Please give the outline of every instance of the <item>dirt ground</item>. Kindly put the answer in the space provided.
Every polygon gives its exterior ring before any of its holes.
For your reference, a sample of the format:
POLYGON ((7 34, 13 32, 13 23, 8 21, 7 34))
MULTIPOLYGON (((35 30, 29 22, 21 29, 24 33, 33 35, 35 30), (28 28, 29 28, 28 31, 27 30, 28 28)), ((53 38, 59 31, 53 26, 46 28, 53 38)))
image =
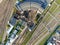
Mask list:
POLYGON ((0 37, 3 33, 1 32, 6 31, 6 25, 8 21, 12 11, 14 6, 15 0, 3 0, 1 4, 0 2, 0 37))

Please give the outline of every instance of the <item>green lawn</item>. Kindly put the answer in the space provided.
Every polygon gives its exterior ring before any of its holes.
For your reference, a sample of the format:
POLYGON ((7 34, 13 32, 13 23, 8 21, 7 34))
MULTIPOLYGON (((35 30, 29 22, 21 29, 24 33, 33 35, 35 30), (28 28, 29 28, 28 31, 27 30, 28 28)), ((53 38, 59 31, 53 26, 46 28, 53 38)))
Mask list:
POLYGON ((40 45, 44 45, 47 39, 49 38, 50 34, 46 36, 39 44, 40 45))
POLYGON ((45 19, 46 22, 49 18, 51 18, 50 14, 48 13, 47 13, 45 19))
POLYGON ((23 41, 22 45, 26 45, 27 41, 28 42, 32 35, 34 31, 30 32, 28 32, 27 36, 26 36, 24 41, 23 41))
POLYGON ((10 27, 9 23, 8 25, 7 23, 6 29, 8 30, 10 27))
POLYGON ((60 6, 57 8, 56 9, 53 13, 55 16, 59 11, 60 13, 60 6))
POLYGON ((41 45, 47 45, 47 42, 51 36, 56 32, 54 31, 52 32, 51 32, 38 44, 41 45))
POLYGON ((0 44, 2 40, 2 36, 0 36, 0 44))
POLYGON ((8 39, 6 35, 6 37, 4 41, 4 45, 5 45, 8 39))
POLYGON ((3 31, 1 36, 0 34, 0 44, 2 42, 2 38, 3 38, 4 31, 3 31))
POLYGON ((25 39, 21 45, 26 45, 26 44, 29 40, 36 29, 38 25, 39 24, 37 24, 34 29, 30 32, 31 31, 27 31, 25 37, 24 36, 25 39))
POLYGON ((56 0, 57 3, 60 4, 60 0, 56 0))
POLYGON ((57 5, 54 3, 53 3, 49 11, 50 11, 52 14, 55 9, 56 9, 57 5))
POLYGON ((49 31, 47 29, 44 33, 43 31, 43 34, 39 36, 40 38, 36 40, 33 44, 34 44, 41 38, 49 31))
POLYGON ((58 25, 55 29, 54 31, 49 34, 41 41, 39 45, 46 45, 47 42, 50 38, 52 36, 55 34, 56 30, 60 29, 60 25, 58 25))
POLYGON ((48 12, 44 18, 43 17, 43 21, 45 24, 45 26, 48 22, 49 24, 49 20, 50 22, 52 18, 48 12))

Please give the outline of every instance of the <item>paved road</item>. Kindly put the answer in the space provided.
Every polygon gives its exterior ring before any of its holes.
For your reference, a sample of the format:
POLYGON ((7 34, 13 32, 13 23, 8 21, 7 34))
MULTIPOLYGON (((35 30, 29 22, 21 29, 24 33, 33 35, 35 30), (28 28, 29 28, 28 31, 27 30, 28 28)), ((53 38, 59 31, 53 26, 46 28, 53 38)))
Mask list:
MULTIPOLYGON (((2 34, 3 31, 6 31, 6 25, 8 21, 10 19, 11 13, 12 12, 14 6, 15 0, 3 0, 2 3, 0 3, 0 31, 2 31, 0 32, 0 35, 2 34)), ((4 33, 5 34, 5 33, 4 33)), ((5 35, 4 36, 5 36, 5 35)))

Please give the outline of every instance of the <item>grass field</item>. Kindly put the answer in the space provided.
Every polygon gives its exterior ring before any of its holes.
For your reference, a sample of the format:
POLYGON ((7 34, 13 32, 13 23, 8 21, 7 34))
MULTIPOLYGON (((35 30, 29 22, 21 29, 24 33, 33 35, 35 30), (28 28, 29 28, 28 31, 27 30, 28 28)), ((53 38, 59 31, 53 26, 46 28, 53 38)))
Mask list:
POLYGON ((40 45, 44 45, 47 39, 49 38, 50 34, 46 36, 39 44, 40 45))
POLYGON ((23 41, 22 45, 26 45, 26 44, 31 37, 34 31, 30 32, 28 32, 27 36, 26 36, 24 41, 23 41))
POLYGON ((57 8, 56 9, 53 13, 55 15, 59 13, 60 11, 60 6, 57 8))
POLYGON ((52 18, 48 12, 44 18, 43 17, 43 22, 45 25, 49 23, 50 22, 52 18))
POLYGON ((53 13, 53 17, 54 15, 58 21, 60 18, 60 6, 58 6, 53 13))
POLYGON ((60 0, 56 0, 56 3, 60 4, 60 0))
POLYGON ((56 31, 56 30, 60 30, 60 25, 58 25, 54 30, 54 31, 47 35, 39 44, 40 45, 46 45, 48 40, 50 39, 50 37, 54 35, 56 31))
POLYGON ((30 32, 31 31, 27 31, 25 37, 24 36, 25 39, 22 43, 21 45, 26 45, 26 44, 29 40, 36 29, 38 25, 39 24, 37 24, 34 29, 30 32))
POLYGON ((2 40, 2 36, 0 36, 0 44, 2 40))
POLYGON ((55 9, 56 9, 57 5, 54 3, 53 3, 49 11, 50 11, 52 14, 55 9))
POLYGON ((34 43, 33 44, 33 45, 38 41, 40 40, 38 39, 41 39, 43 36, 44 35, 48 32, 48 29, 47 31, 45 27, 42 31, 43 32, 40 36, 39 34, 39 38, 36 39, 34 43))
MULTIPOLYGON (((53 3, 49 11, 52 13, 54 14, 52 15, 56 16, 57 13, 60 12, 60 5, 57 9, 56 7, 58 6, 54 3, 53 3), (56 10, 55 11, 55 9, 56 9, 56 10)), ((46 40, 50 37, 50 34, 49 34, 38 44, 41 45, 45 45, 46 40)), ((57 4, 60 4, 60 0, 56 0, 57 4)), ((47 16, 46 15, 46 19, 49 19, 47 17, 50 17, 48 16, 47 16)), ((60 28, 56 29, 59 30, 60 30, 60 28)), ((53 33, 51 35, 55 33, 53 31, 53 33)), ((57 16, 57 18, 58 18, 58 17, 57 16)))
POLYGON ((2 41, 2 37, 3 39, 4 30, 0 36, 0 44, 2 41))

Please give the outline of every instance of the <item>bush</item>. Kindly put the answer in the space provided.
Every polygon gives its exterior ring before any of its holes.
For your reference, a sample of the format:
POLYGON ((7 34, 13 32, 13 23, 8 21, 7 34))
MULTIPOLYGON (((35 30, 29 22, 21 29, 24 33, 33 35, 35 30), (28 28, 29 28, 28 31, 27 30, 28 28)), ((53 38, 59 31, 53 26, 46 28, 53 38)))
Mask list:
POLYGON ((41 14, 38 13, 36 17, 36 22, 38 20, 41 15, 41 14))

